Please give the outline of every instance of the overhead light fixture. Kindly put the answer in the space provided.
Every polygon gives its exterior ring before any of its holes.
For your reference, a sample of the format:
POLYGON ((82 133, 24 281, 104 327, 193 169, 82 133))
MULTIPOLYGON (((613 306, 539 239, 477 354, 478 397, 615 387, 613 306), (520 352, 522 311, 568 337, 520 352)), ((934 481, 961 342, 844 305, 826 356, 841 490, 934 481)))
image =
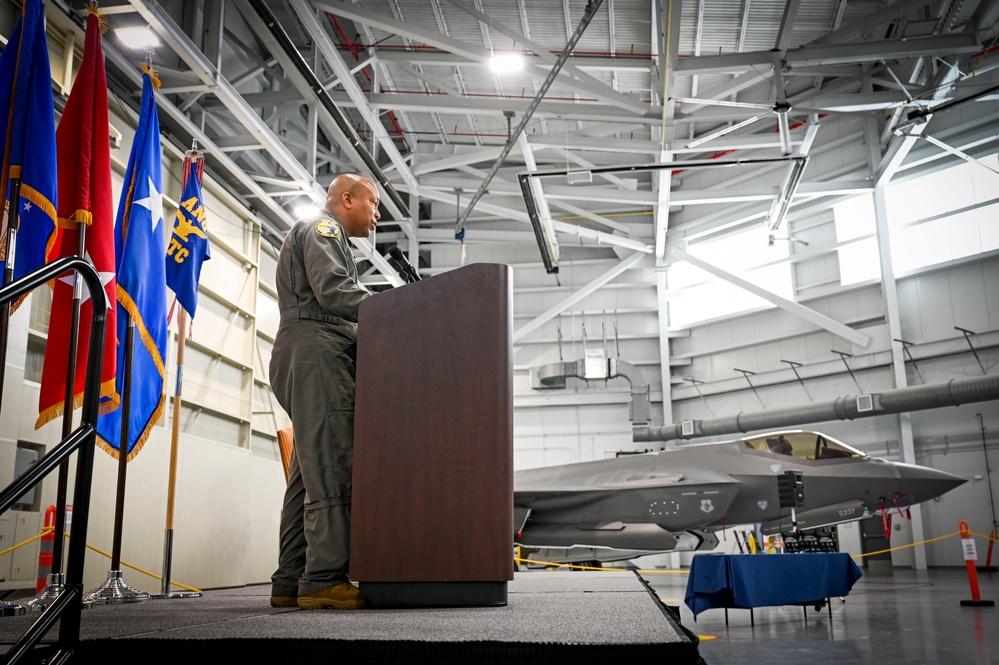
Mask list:
POLYGON ((295 207, 294 212, 297 219, 304 219, 316 216, 320 211, 319 207, 313 203, 308 203, 306 204, 302 204, 295 207))
POLYGON ((808 160, 807 156, 792 158, 792 163, 779 192, 765 218, 764 222, 771 234, 779 228, 789 208, 808 160))
POLYGON ((790 133, 788 121, 788 113, 790 109, 790 105, 786 102, 776 104, 773 109, 777 116, 781 150, 783 155, 790 155, 793 149, 791 143, 790 133))
POLYGON ((125 28, 119 28, 114 31, 121 42, 128 48, 141 51, 160 46, 161 43, 155 33, 148 27, 129 27, 125 28))
POLYGON ((522 71, 524 66, 524 59, 519 53, 513 52, 511 53, 493 54, 488 61, 490 69, 495 73, 500 74, 512 73, 522 71))

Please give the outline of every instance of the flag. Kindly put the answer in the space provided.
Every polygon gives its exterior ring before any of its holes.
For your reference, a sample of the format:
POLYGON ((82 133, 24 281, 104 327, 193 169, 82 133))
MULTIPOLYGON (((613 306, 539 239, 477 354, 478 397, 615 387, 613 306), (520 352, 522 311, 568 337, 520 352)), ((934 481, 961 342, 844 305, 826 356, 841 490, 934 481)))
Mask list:
POLYGON ((164 365, 167 331, 164 251, 165 243, 165 222, 163 218, 160 137, 158 118, 154 95, 154 72, 145 65, 140 114, 127 166, 115 224, 115 241, 118 313, 117 322, 117 361, 116 384, 123 406, 98 418, 98 445, 114 457, 119 455, 125 405, 128 405, 128 439, 125 450, 128 459, 133 459, 148 438, 164 407, 164 365), (124 393, 126 337, 129 320, 134 321, 134 337, 129 395, 124 393))
POLYGON ((207 221, 202 199, 200 169, 191 168, 191 161, 189 156, 185 161, 186 181, 173 227, 172 236, 166 250, 166 283, 175 293, 177 300, 193 320, 198 301, 198 286, 203 262, 211 258, 207 233, 207 221))
MULTIPOLYGON (((116 360, 114 219, 110 148, 108 133, 108 93, 102 41, 103 23, 94 5, 90 4, 83 59, 56 133, 58 160, 59 205, 55 244, 48 260, 76 255, 79 250, 79 227, 84 226, 85 256, 97 270, 108 297, 109 306, 101 374, 101 414, 117 408, 120 399, 115 387, 116 360)), ((73 302, 73 274, 67 273, 53 282, 53 296, 39 398, 39 415, 35 425, 36 429, 64 413, 70 344, 70 333, 73 302)), ((89 344, 93 302, 84 282, 80 302, 78 348, 80 354, 76 363, 72 409, 82 405, 86 371, 85 353, 89 344)))
POLYGON ((23 13, 0 57, 0 121, 5 131, 0 137, 0 153, 2 160, 0 179, 3 206, 2 237, 0 241, 0 270, 6 269, 9 211, 10 204, 16 205, 19 216, 14 251, 13 280, 44 266, 49 247, 54 240, 57 188, 54 106, 42 0, 25 0, 23 13), (21 183, 17 201, 11 202, 11 180, 19 179, 21 183))

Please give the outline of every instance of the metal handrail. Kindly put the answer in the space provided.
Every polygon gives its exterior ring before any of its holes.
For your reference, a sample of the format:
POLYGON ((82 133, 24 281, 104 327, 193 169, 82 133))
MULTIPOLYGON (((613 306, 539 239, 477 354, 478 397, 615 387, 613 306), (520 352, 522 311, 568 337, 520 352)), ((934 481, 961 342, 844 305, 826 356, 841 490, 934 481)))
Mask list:
POLYGON ((60 623, 59 634, 47 663, 65 663, 79 646, 81 613, 83 608, 83 578, 101 378, 109 301, 98 273, 91 263, 79 257, 68 257, 56 260, 0 289, 0 305, 14 300, 63 273, 72 270, 78 272, 85 282, 92 299, 92 314, 83 402, 80 425, 27 471, 0 493, 0 514, 9 509, 24 492, 38 484, 74 452, 78 450, 74 496, 74 517, 71 529, 65 587, 27 631, 0 659, 1 664, 12 664, 32 655, 32 650, 56 622, 60 623))

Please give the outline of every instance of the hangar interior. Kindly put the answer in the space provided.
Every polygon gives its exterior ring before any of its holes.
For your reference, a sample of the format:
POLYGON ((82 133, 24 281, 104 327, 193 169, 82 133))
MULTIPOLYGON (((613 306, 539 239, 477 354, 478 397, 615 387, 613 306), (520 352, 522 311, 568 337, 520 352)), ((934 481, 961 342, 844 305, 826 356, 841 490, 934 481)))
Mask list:
MULTIPOLYGON (((687 444, 684 439, 637 441, 633 435, 633 387, 646 384, 649 426, 703 422, 999 372, 999 46, 999 3, 989 0, 363 0, 163 0, 102 1, 116 202, 136 123, 142 62, 148 58, 163 83, 156 96, 162 135, 165 211, 177 208, 182 157, 194 141, 205 154, 205 196, 213 253, 200 282, 201 305, 186 347, 174 562, 175 579, 207 589, 266 582, 276 561, 278 513, 284 488, 276 432, 290 423, 269 392, 267 367, 278 320, 274 274, 280 239, 309 206, 322 206, 331 176, 347 170, 369 174, 381 185, 382 215, 376 234, 353 245, 364 285, 376 292, 403 284, 385 256, 397 244, 424 276, 479 262, 508 264, 513 274, 514 465, 519 469, 593 460, 687 444), (541 367, 580 359, 618 359, 633 368, 629 376, 589 372, 553 388, 540 380, 541 367), (149 26, 160 41, 150 52, 128 49, 117 30, 149 26), (521 70, 498 74, 487 66, 494 55, 522 55, 521 70)), ((940 468, 970 481, 896 522, 892 546, 951 534, 962 519, 986 533, 996 522, 988 465, 999 441, 996 395, 979 402, 857 419, 802 423, 877 457, 940 468)), ((10 482, 20 456, 43 451, 61 437, 57 422, 34 430, 49 304, 44 288, 12 317, 0 424, 0 481, 10 482)), ((170 408, 129 468, 123 558, 149 570, 159 568, 172 413, 170 408)), ((58 115, 82 56, 84 3, 46 0, 47 36, 58 115)), ((90 539, 110 545, 117 463, 98 454, 90 539)), ((919 569, 964 565, 960 547, 947 540, 891 553, 890 566, 919 569)), ((56 490, 52 480, 2 520, 12 539, 38 531, 56 490)), ((34 579, 33 551, 17 555, 4 585, 34 579)), ((842 548, 858 553, 865 546, 857 524, 839 529, 842 548)), ((104 580, 107 559, 91 551, 86 566, 92 587, 104 580)), ((0 34, 9 36, 21 3, 0 2, 0 34)), ((171 326, 167 387, 175 381, 176 326, 171 326)), ((658 564, 686 566, 690 555, 672 554, 658 564)), ((695 439, 697 443, 742 437, 734 431, 695 439)), ((136 573, 129 583, 154 590, 156 582, 136 573)))

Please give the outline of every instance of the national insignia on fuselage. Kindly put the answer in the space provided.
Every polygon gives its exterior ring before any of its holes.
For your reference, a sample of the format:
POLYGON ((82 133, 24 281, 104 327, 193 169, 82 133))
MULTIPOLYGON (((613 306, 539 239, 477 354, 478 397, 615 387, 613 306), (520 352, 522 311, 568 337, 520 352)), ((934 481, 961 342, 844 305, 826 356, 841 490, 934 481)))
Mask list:
POLYGON ((339 225, 336 221, 329 219, 324 219, 316 222, 316 233, 320 236, 338 239, 341 234, 341 229, 339 225))

